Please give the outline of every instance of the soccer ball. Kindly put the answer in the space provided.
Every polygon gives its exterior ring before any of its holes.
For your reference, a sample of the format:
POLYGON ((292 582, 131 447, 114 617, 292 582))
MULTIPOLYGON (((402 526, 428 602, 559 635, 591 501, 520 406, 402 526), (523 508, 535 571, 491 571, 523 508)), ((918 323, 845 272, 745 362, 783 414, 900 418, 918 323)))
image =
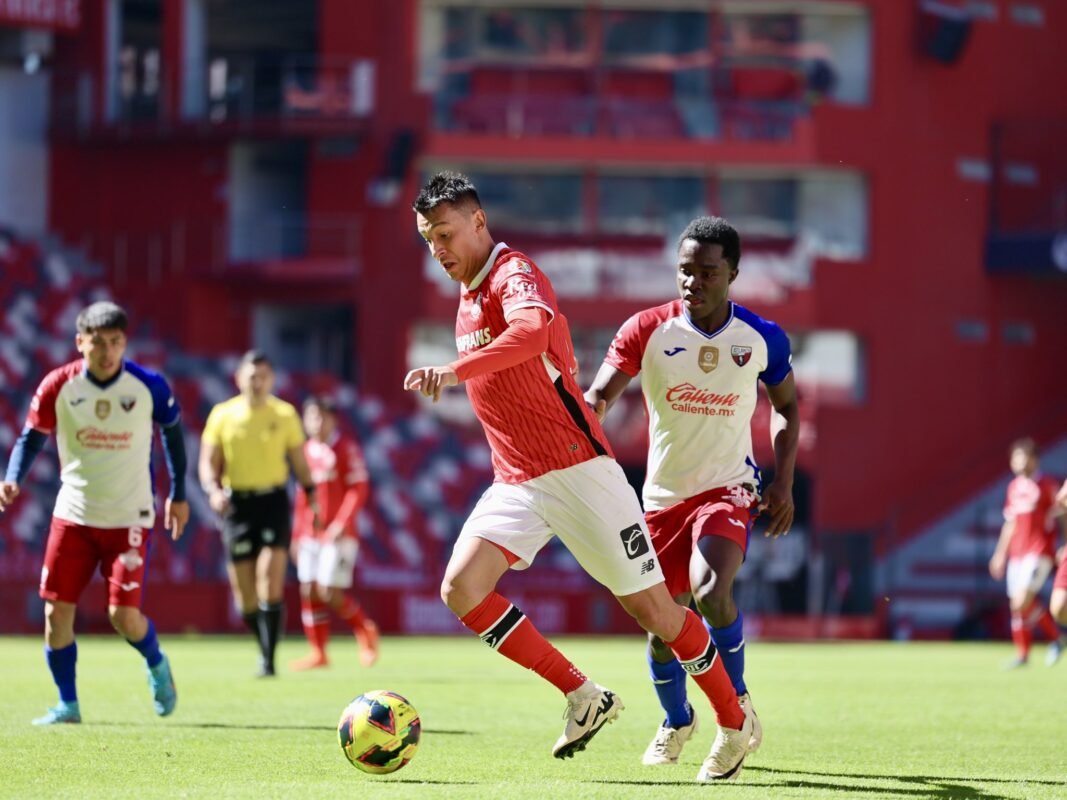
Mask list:
POLYGON ((343 752, 353 766, 365 772, 373 774, 387 774, 400 769, 412 759, 418 746, 421 733, 421 723, 417 710, 401 695, 386 690, 378 690, 362 694, 350 703, 341 714, 338 726, 339 743, 343 752))

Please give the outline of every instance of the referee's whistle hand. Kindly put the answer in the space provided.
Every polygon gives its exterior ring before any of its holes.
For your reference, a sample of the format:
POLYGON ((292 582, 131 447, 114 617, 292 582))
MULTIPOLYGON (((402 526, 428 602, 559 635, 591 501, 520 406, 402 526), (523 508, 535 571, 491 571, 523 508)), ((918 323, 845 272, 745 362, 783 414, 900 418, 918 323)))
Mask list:
POLYGON ((229 507, 230 501, 229 497, 225 490, 220 487, 212 490, 209 496, 209 504, 213 511, 220 515, 225 514, 229 507))

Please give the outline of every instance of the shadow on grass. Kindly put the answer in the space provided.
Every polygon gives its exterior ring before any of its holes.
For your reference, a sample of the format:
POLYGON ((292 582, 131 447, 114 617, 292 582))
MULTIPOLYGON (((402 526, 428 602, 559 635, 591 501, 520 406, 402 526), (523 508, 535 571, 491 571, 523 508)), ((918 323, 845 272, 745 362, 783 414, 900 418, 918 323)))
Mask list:
MULTIPOLYGON (((256 730, 325 731, 336 732, 336 726, 314 725, 303 725, 247 724, 212 722, 203 722, 199 723, 165 723, 166 727, 175 728, 256 730)), ((435 735, 454 735, 461 736, 474 735, 474 731, 427 728, 423 728, 423 732, 435 735)), ((89 727, 105 726, 118 727, 141 727, 141 723, 108 721, 90 722, 89 727)))
MULTIPOLYGON (((816 790, 821 792, 870 797, 882 795, 904 797, 940 798, 946 800, 1009 800, 1007 796, 966 784, 1001 784, 1062 786, 1062 782, 1047 780, 1024 780, 952 777, 947 776, 883 775, 805 771, 754 766, 745 771, 752 773, 763 773, 764 780, 759 783, 731 782, 730 787, 749 788, 763 794, 769 787, 796 788, 816 790), (889 781, 908 785, 904 787, 874 787, 867 785, 842 785, 839 780, 864 781, 889 781), (810 776, 810 778, 795 778, 790 776, 810 776), (834 780, 815 780, 811 778, 838 779, 834 780)), ((691 784, 663 781, 625 780, 601 780, 590 782, 613 785, 664 786, 687 787, 691 784)))

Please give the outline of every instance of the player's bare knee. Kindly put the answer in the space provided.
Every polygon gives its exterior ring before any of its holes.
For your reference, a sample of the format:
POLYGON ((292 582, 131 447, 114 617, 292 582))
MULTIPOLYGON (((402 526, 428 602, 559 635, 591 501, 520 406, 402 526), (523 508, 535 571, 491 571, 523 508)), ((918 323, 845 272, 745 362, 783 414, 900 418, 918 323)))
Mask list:
POLYGON ((141 615, 138 609, 125 606, 109 606, 108 611, 109 621, 116 632, 128 639, 136 637, 138 621, 141 615))
POLYGON ((661 663, 665 663, 675 657, 670 648, 666 645, 662 639, 654 634, 648 633, 648 645, 650 654, 654 660, 661 663))
POLYGON ((699 613, 714 626, 725 626, 730 624, 736 616, 736 609, 729 587, 723 590, 712 584, 708 589, 703 588, 694 594, 694 597, 699 613))

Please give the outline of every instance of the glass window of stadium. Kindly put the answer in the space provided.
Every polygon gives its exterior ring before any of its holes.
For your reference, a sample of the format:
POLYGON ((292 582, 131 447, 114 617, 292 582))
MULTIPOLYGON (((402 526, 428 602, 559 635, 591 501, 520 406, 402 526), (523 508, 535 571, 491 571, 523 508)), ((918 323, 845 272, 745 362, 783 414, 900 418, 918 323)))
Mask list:
POLYGON ((705 181, 698 177, 666 176, 632 176, 600 176, 597 180, 598 210, 597 226, 599 231, 610 234, 663 236, 684 228, 690 219, 705 212, 705 181))
POLYGON ((582 230, 581 188, 582 184, 581 176, 576 174, 509 174, 469 172, 488 215, 491 229, 495 231, 512 230, 545 234, 577 233, 582 230))

